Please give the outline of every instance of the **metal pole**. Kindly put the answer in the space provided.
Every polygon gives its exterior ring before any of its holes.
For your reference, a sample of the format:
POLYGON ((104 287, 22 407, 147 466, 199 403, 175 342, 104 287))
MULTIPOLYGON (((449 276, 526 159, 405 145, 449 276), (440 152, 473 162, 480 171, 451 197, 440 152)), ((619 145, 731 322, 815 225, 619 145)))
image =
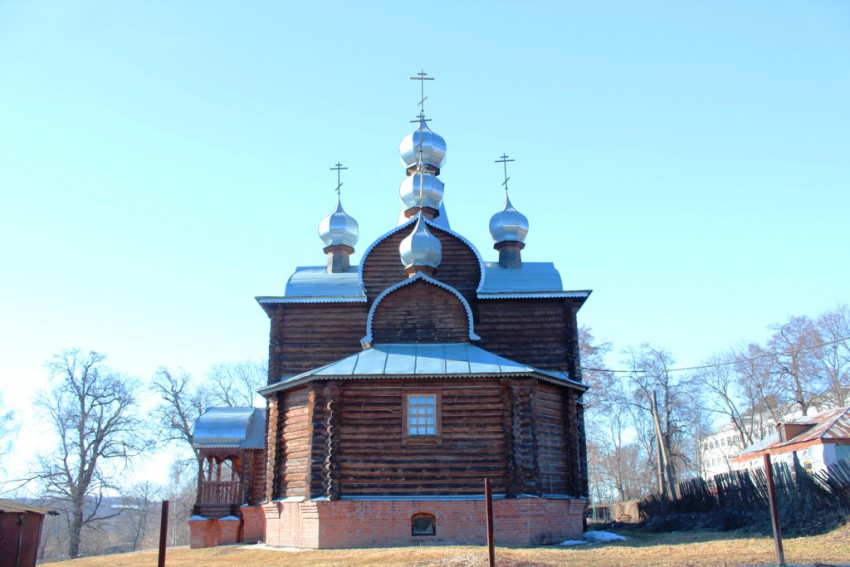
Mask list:
POLYGON ((169 501, 165 499, 162 503, 162 507, 160 531, 159 551, 158 560, 158 567, 165 567, 168 522, 169 512, 169 501))
POLYGON ((485 477, 485 497, 486 503, 487 525, 488 559, 488 563, 489 567, 495 567, 494 533, 493 524, 493 520, 492 497, 490 479, 485 477))
POLYGON ((777 503, 770 454, 765 454, 763 457, 764 468, 767 482, 771 520, 773 530, 777 559, 777 565, 782 566, 786 565, 784 555, 777 503))

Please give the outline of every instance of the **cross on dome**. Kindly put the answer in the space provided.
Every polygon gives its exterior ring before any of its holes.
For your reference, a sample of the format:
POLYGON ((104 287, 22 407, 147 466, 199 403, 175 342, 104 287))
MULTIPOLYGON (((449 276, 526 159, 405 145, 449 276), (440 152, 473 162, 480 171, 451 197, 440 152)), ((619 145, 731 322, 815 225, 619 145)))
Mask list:
POLYGON ((341 170, 346 170, 349 168, 344 166, 338 161, 333 168, 329 169, 337 171, 337 175, 338 181, 337 187, 335 189, 339 197, 340 196, 342 184, 341 179, 341 170))
POLYGON ((503 163, 504 167, 504 181, 502 184, 504 187, 507 195, 508 189, 508 184, 509 178, 507 174, 507 163, 516 161, 513 159, 509 159, 509 155, 508 157, 507 154, 503 153, 499 160, 495 160, 494 164, 495 163, 503 163))
POLYGON ((425 81, 432 81, 436 78, 426 76, 428 74, 422 70, 414 77, 410 77, 410 80, 416 80, 420 81, 421 91, 420 100, 418 104, 421 109, 421 115, 424 115, 424 103, 427 98, 424 94, 424 85, 425 81))

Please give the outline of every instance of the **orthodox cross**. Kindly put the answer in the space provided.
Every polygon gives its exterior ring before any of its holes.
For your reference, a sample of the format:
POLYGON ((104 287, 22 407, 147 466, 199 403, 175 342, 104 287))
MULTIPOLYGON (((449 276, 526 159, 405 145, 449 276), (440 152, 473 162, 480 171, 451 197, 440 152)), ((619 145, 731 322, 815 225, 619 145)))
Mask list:
POLYGON ((341 181, 341 170, 347 170, 348 168, 343 166, 340 162, 337 162, 334 167, 329 169, 337 171, 338 183, 337 187, 335 189, 339 198, 342 184, 341 181))
POLYGON ((411 80, 416 80, 420 81, 421 89, 421 98, 418 104, 421 108, 421 114, 424 114, 424 103, 427 98, 424 94, 424 85, 425 81, 432 80, 430 81, 436 80, 432 77, 427 77, 427 73, 422 70, 414 77, 410 77, 411 80))
POLYGON ((508 188, 508 184, 509 178, 507 174, 507 163, 515 161, 514 159, 510 159, 507 155, 503 153, 499 160, 495 160, 495 163, 503 163, 504 169, 504 181, 502 184, 504 187, 507 194, 508 188))

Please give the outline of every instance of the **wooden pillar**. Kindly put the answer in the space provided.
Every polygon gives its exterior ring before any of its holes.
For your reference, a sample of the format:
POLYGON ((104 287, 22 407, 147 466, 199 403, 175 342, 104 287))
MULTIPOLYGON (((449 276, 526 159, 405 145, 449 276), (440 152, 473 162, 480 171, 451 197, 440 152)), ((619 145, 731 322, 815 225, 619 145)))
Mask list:
POLYGON ((338 451, 339 451, 338 414, 341 394, 337 383, 330 383, 325 387, 326 405, 326 446, 325 469, 325 493, 330 501, 339 500, 340 496, 338 451))

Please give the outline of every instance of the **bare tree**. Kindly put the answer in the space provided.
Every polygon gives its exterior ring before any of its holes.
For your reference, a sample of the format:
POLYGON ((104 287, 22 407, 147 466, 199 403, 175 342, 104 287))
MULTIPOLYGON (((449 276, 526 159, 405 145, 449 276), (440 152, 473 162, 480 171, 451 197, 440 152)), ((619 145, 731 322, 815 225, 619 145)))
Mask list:
POLYGON ((48 418, 58 438, 58 445, 51 453, 39 455, 39 469, 33 477, 41 482, 47 496, 68 503, 67 523, 69 536, 68 553, 71 558, 79 557, 81 537, 84 527, 115 515, 100 512, 105 491, 116 487, 115 476, 128 466, 129 460, 147 447, 143 425, 136 412, 136 383, 103 365, 105 357, 95 352, 83 353, 78 350, 71 350, 55 356, 47 364, 50 373, 51 390, 37 394, 35 404, 48 418))
POLYGON ((768 343, 768 349, 773 352, 773 372, 781 378, 781 382, 783 398, 800 409, 803 415, 807 415, 817 400, 819 392, 825 389, 820 380, 814 348, 823 342, 818 330, 810 318, 803 316, 792 317, 783 324, 775 324, 770 327, 774 332, 768 343))
POLYGON ((182 371, 178 374, 174 374, 164 367, 159 369, 150 384, 151 389, 161 397, 161 401, 156 407, 154 411, 157 421, 160 443, 167 443, 172 441, 183 442, 195 453, 193 445, 193 431, 196 420, 211 404, 211 394, 206 388, 194 386, 190 375, 182 371))
MULTIPOLYGON (((14 440, 18 430, 18 425, 15 420, 15 410, 7 409, 4 403, 2 392, 0 392, 0 457, 5 457, 11 450, 14 444, 14 440)), ((5 458, 0 460, 0 463, 5 462, 5 458)))
POLYGON ((815 350, 814 355, 825 382, 825 390, 822 395, 825 405, 833 407, 843 407, 850 404, 850 338, 850 307, 845 304, 823 314, 817 319, 816 324, 825 345, 815 350))
POLYGON ((213 366, 208 375, 210 396, 214 405, 233 407, 248 407, 252 406, 257 395, 257 390, 267 384, 268 378, 268 370, 266 364, 249 360, 240 362, 217 364, 213 366))

